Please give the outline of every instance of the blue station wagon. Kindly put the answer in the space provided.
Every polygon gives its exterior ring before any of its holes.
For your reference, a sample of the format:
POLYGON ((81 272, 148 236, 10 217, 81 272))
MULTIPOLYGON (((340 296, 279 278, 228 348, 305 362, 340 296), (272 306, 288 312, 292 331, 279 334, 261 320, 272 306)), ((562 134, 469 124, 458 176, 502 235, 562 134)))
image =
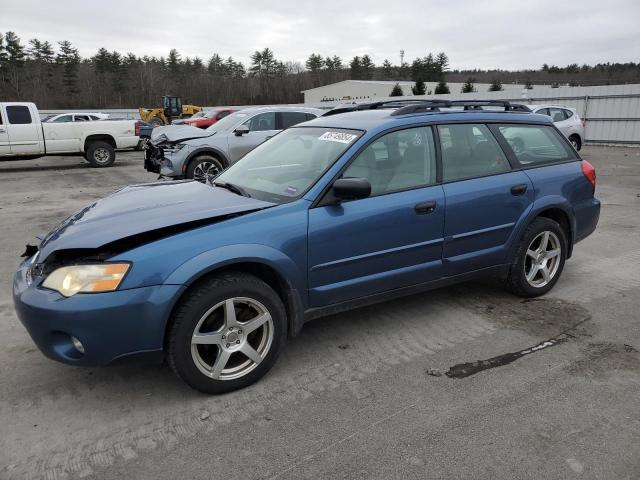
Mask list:
POLYGON ((13 293, 17 314, 42 352, 50 358, 73 365, 108 365, 136 358, 166 359, 178 376, 200 392, 219 393, 245 387, 269 372, 290 335, 296 335, 309 319, 450 284, 481 275, 499 276, 514 294, 533 298, 549 291, 558 280, 575 244, 595 230, 601 205, 595 197, 595 169, 578 154, 547 117, 526 112, 527 108, 505 102, 416 101, 375 103, 347 108, 283 131, 225 170, 209 185, 193 181, 170 181, 129 186, 89 205, 69 217, 29 251, 14 279, 13 293))

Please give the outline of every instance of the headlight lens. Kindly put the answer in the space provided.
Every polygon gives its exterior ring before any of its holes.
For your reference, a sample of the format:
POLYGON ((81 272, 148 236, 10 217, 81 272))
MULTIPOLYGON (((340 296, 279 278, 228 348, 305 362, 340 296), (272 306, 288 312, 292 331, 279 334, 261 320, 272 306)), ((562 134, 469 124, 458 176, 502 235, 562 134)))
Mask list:
POLYGON ((84 265, 78 265, 62 267, 55 270, 47 277, 43 283, 44 287, 57 291, 66 297, 69 297, 77 293, 86 293, 107 292, 116 290, 124 277, 130 266, 128 263, 104 263, 106 264, 84 265))
POLYGON ((164 147, 164 150, 168 152, 169 153, 175 153, 179 151, 187 145, 183 143, 177 143, 179 144, 175 144, 164 147))

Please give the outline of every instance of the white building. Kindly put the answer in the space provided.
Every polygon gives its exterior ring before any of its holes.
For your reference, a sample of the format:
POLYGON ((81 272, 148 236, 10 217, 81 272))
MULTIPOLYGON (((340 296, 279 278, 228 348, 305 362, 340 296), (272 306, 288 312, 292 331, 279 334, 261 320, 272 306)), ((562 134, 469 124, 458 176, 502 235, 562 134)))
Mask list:
MULTIPOLYGON (((412 96, 411 87, 415 86, 415 82, 409 81, 397 81, 359 80, 347 80, 302 91, 305 103, 315 103, 326 101, 363 100, 388 97, 395 84, 398 83, 402 89, 404 96, 412 96)), ((507 84, 503 84, 504 91, 511 91, 516 93, 519 97, 524 85, 507 84)), ((447 83, 452 94, 460 93, 463 83, 447 83)), ((474 86, 477 92, 487 92, 489 88, 490 84, 486 83, 476 83, 474 86)), ((437 82, 425 82, 427 95, 431 90, 432 94, 437 86, 437 82)))

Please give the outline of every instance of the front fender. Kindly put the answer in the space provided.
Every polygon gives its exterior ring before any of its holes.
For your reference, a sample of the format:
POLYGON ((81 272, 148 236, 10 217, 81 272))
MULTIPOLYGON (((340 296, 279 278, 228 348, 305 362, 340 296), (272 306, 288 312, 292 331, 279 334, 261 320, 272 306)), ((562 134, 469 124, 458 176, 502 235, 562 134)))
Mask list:
POLYGON ((169 275, 163 283, 168 284, 189 285, 202 276, 212 271, 235 264, 244 263, 258 263, 272 268, 284 278, 290 288, 302 291, 306 290, 306 277, 293 260, 277 249, 268 246, 257 244, 237 244, 221 247, 201 253, 182 264, 169 275))
POLYGON ((186 169, 186 167, 192 159, 201 154, 212 154, 218 157, 223 161, 225 168, 229 166, 230 162, 228 156, 220 149, 215 147, 207 146, 200 146, 190 150, 189 154, 184 163, 186 169))

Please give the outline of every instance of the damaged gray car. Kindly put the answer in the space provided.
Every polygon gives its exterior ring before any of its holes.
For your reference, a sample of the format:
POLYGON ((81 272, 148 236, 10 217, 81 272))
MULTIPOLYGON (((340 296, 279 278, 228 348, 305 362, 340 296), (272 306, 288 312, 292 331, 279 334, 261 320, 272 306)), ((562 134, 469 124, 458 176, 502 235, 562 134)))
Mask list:
POLYGON ((145 169, 163 176, 178 179, 195 179, 202 182, 209 182, 223 170, 241 158, 256 147, 282 130, 322 115, 324 111, 320 109, 299 107, 258 107, 245 109, 227 116, 205 130, 186 125, 172 125, 154 128, 150 140, 145 150, 145 169))

